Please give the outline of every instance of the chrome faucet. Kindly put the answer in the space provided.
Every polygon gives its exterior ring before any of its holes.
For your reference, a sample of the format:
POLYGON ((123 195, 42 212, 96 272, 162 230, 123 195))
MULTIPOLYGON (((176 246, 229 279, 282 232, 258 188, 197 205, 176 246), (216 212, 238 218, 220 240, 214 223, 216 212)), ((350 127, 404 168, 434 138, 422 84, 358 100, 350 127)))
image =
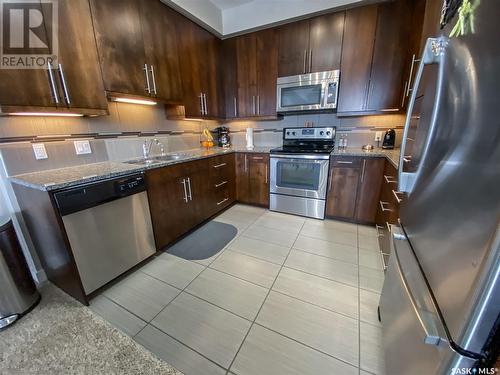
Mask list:
POLYGON ((158 146, 160 150, 161 156, 165 156, 165 147, 163 143, 161 142, 156 138, 148 140, 145 140, 142 146, 143 154, 144 159, 149 159, 151 151, 153 145, 157 145, 158 146))

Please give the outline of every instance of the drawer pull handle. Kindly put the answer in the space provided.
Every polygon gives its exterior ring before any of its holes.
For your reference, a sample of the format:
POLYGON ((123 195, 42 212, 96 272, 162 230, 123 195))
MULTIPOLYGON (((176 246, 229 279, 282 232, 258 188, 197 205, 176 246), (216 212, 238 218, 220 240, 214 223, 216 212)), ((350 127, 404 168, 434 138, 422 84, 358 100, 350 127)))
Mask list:
POLYGON ((397 183, 397 179, 392 176, 390 176, 384 175, 384 178, 387 183, 397 183))
POLYGON ((214 165, 213 168, 219 168, 227 165, 227 163, 220 163, 222 164, 214 165))
POLYGON ((384 227, 382 226, 377 224, 376 226, 377 236, 378 237, 382 237, 385 235, 379 231, 384 229, 384 227))
POLYGON ((228 183, 228 181, 223 181, 223 182, 216 184, 215 185, 216 189, 217 188, 224 185, 228 183))
POLYGON ((341 164, 353 164, 353 161, 336 161, 336 163, 341 164))
POLYGON ((386 226, 390 234, 392 232, 389 222, 386 221, 386 226))
POLYGON ((256 156, 252 157, 253 160, 263 160, 263 157, 254 157, 256 156))
POLYGON ((386 211, 390 212, 393 210, 391 209, 387 208, 384 206, 389 204, 388 202, 380 201, 380 205, 382 212, 386 212, 386 211))
POLYGON ((400 194, 404 194, 404 193, 393 190, 392 191, 392 192, 398 204, 402 202, 404 200, 402 199, 397 195, 400 194))
POLYGON ((224 203, 230 199, 228 198, 226 198, 221 201, 216 204, 219 205, 220 205, 224 203))
POLYGON ((406 164, 407 163, 411 162, 411 156, 405 156, 404 158, 403 156, 403 160, 406 164))

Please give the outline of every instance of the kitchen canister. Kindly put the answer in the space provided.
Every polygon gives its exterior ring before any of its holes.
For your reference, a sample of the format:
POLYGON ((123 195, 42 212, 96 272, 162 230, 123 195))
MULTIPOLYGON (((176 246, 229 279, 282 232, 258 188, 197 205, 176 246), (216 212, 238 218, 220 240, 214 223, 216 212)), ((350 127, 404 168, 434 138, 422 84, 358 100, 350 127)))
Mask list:
POLYGON ((250 150, 254 149, 254 137, 253 128, 247 128, 246 131, 246 149, 250 150))

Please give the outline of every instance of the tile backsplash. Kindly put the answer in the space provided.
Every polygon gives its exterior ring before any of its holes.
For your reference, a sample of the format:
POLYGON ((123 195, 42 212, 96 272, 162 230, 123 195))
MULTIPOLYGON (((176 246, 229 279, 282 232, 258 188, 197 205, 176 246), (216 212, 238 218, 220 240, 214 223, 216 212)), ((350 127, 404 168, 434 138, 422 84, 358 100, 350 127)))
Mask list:
POLYGON ((376 146, 374 141, 375 131, 396 128, 398 145, 404 120, 404 115, 388 115, 349 117, 341 118, 332 113, 328 114, 310 114, 285 116, 282 120, 266 121, 195 121, 185 120, 179 121, 167 120, 163 108, 109 102, 109 116, 76 118, 30 117, 0 117, 0 149, 8 175, 98 162, 108 160, 122 160, 142 156, 142 144, 148 134, 162 131, 179 132, 174 134, 158 134, 153 136, 160 138, 168 152, 175 152, 199 147, 201 129, 206 127, 212 129, 222 124, 230 128, 232 141, 235 146, 245 146, 245 129, 250 127, 255 129, 254 142, 256 146, 280 146, 282 141, 281 130, 285 127, 305 126, 306 123, 315 126, 336 126, 338 134, 347 133, 350 147, 359 147, 363 144, 370 143, 376 146), (18 142, 7 142, 18 137, 37 138, 35 142, 44 142, 49 158, 44 160, 35 160, 30 141, 18 142), (64 136, 89 137, 92 150, 90 155, 76 155, 72 139, 65 140, 64 136), (135 133, 143 134, 143 136, 118 136, 122 133, 135 133), (92 139, 95 134, 111 136, 107 138, 92 139), (49 141, 43 137, 58 137, 58 139, 49 141))

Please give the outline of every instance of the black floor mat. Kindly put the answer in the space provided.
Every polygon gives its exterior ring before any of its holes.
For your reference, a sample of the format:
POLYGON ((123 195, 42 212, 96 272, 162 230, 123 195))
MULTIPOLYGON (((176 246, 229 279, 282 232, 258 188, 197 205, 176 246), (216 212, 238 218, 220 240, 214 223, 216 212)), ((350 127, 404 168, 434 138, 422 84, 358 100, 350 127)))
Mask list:
POLYGON ((201 227, 178 242, 166 250, 167 253, 180 257, 187 260, 200 260, 209 258, 221 251, 237 234, 237 228, 229 224, 211 221, 210 222, 201 227))

